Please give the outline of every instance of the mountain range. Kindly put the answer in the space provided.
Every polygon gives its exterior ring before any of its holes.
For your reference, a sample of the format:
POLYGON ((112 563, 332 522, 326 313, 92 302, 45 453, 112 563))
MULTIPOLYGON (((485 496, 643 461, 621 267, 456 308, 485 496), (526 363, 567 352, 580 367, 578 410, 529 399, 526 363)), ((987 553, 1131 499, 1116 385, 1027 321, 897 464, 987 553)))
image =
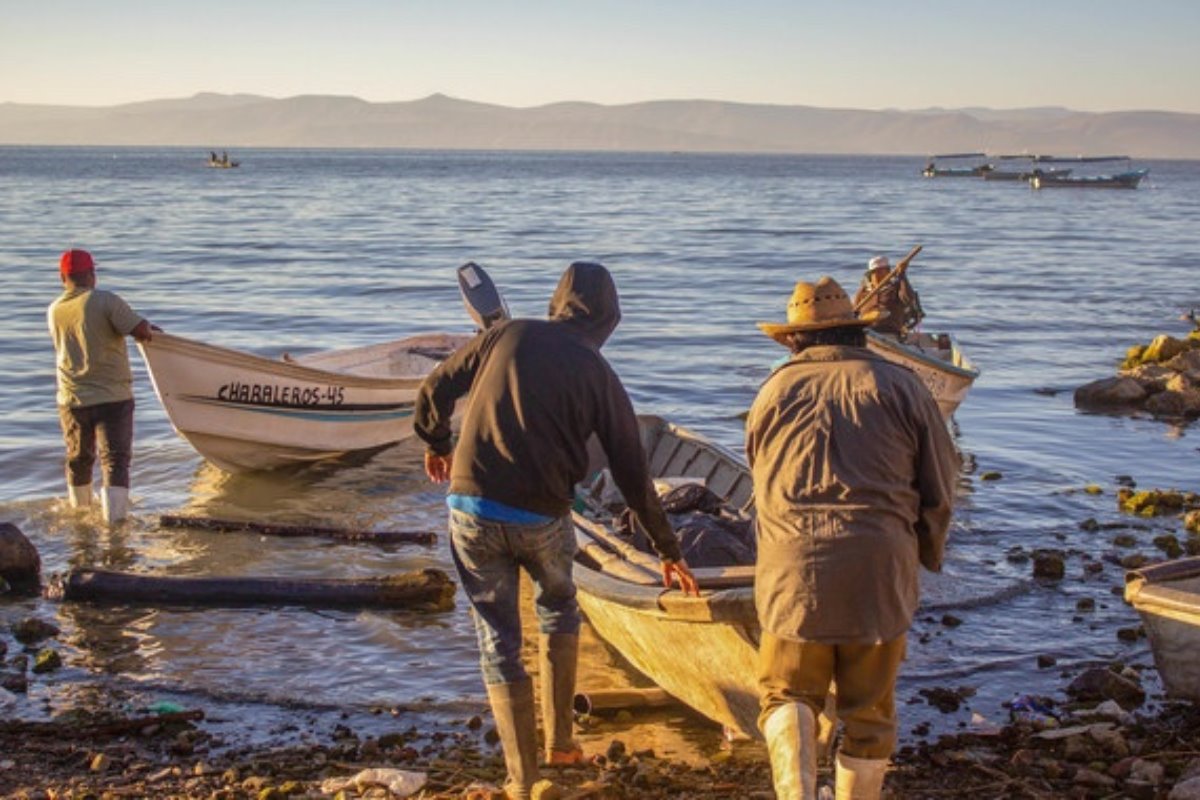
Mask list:
POLYGON ((246 94, 201 93, 191 97, 95 107, 0 103, 0 145, 194 146, 205 150, 253 147, 299 147, 789 153, 911 155, 969 151, 1071 155, 1128 155, 1138 158, 1200 159, 1200 114, 1142 110, 1095 113, 1052 107, 999 110, 980 108, 901 110, 860 110, 702 100, 664 100, 618 105, 568 101, 521 109, 436 95, 413 101, 377 103, 346 96, 304 95, 280 99, 246 94))

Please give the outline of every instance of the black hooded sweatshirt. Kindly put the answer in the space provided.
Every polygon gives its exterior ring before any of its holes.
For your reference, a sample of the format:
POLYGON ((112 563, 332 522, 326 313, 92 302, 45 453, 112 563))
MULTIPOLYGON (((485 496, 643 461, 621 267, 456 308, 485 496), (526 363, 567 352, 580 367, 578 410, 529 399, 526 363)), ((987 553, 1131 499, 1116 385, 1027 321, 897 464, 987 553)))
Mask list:
POLYGON ((550 303, 548 320, 516 319, 491 327, 449 357, 423 381, 416 400, 413 429, 434 454, 453 454, 450 493, 483 497, 516 508, 558 518, 570 510, 576 484, 587 476, 589 439, 594 433, 607 456, 614 481, 649 534, 660 557, 678 561, 681 550, 651 483, 647 461, 632 403, 619 379, 599 350, 621 320, 616 288, 607 269, 598 263, 575 262, 564 273, 550 303), (451 419, 456 401, 468 396, 457 445, 452 444, 451 419))

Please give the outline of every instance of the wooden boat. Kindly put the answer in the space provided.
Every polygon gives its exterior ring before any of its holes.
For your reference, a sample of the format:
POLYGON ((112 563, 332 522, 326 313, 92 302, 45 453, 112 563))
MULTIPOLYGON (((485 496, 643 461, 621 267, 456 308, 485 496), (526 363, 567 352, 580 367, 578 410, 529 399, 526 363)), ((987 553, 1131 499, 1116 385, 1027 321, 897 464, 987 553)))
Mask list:
POLYGON ((943 416, 948 419, 962 402, 979 373, 949 334, 909 333, 902 339, 867 329, 867 342, 870 349, 883 357, 912 369, 931 391, 943 416))
POLYGON ((1131 571, 1126 575, 1125 598, 1139 613, 1151 647, 1155 663, 1169 696, 1194 701, 1200 701, 1200 628, 1200 557, 1192 557, 1153 565, 1131 571))
POLYGON ((150 342, 139 344, 156 392, 175 430, 212 464, 229 472, 272 469, 378 449, 412 436, 413 403, 422 378, 471 336, 440 333, 420 335, 380 344, 290 358, 272 359, 160 332, 150 342))
MULTIPOLYGON (((581 489, 574 519, 578 548, 575 567, 578 603, 596 633, 625 657, 635 668, 685 704, 742 735, 757 738, 758 701, 755 678, 759 630, 753 595, 753 565, 694 569, 702 591, 698 598, 662 588, 657 557, 638 551, 613 531, 613 517, 590 492, 581 489)), ((655 478, 695 478, 719 496, 731 515, 746 519, 752 509, 752 480, 748 469, 734 453, 655 416, 640 416, 642 442, 655 478)), ((598 473, 605 465, 602 453, 593 453, 592 468, 598 473)))
MULTIPOLYGON (((577 488, 573 517, 577 548, 574 570, 578 601, 592 629, 635 668, 676 699, 740 736, 761 738, 758 730, 757 651, 761 633, 753 596, 754 568, 753 564, 692 568, 701 590, 697 598, 662 586, 659 559, 634 547, 616 531, 619 511, 596 486, 605 482, 598 478, 577 488)), ((753 480, 741 456, 658 416, 640 415, 641 439, 655 483, 700 482, 721 500, 721 516, 736 523, 748 521, 753 513, 753 480)), ((921 610, 927 613, 973 604, 990 594, 1001 598, 1019 587, 995 588, 987 578, 922 573, 921 610)), ((830 745, 835 713, 829 705, 820 718, 821 747, 830 745)), ((589 474, 603 476, 607 461, 597 447, 590 454, 589 474)))
POLYGON ((978 177, 983 175, 991 169, 991 165, 986 162, 987 155, 983 153, 951 153, 931 155, 921 174, 926 178, 943 177, 978 177), (939 165, 939 161, 943 162, 950 161, 950 166, 939 165), (977 162, 964 164, 960 163, 964 161, 977 162))
POLYGON ((1128 156, 1104 156, 1098 157, 1056 158, 1047 161, 1081 164, 1095 164, 1123 162, 1127 168, 1115 172, 1092 174, 1077 174, 1073 171, 1063 175, 1062 171, 1035 169, 1029 179, 1030 184, 1034 189, 1053 188, 1112 188, 1135 189, 1150 171, 1146 168, 1134 169, 1130 167, 1130 160, 1128 156))
POLYGON ((207 164, 210 168, 228 169, 240 167, 239 161, 229 159, 227 155, 223 155, 220 157, 216 156, 214 152, 210 154, 207 164))

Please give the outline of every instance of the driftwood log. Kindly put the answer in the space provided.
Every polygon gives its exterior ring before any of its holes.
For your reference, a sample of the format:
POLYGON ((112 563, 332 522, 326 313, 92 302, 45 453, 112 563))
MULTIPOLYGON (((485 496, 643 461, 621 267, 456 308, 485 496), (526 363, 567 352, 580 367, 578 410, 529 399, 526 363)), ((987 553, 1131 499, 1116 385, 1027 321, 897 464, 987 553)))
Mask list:
POLYGON ((335 528, 315 526, 268 524, 249 521, 238 521, 199 517, 172 515, 160 515, 159 524, 161 528, 191 528, 223 532, 249 532, 264 535, 284 537, 316 537, 353 542, 366 542, 383 544, 408 543, 432 545, 437 542, 437 535, 430 531, 379 531, 335 528))
POLYGON ((362 579, 301 579, 270 577, 190 577, 156 576, 97 570, 73 570, 53 582, 47 593, 51 598, 77 602, 194 606, 253 606, 360 607, 427 610, 448 610, 453 607, 454 584, 444 572, 433 568, 419 571, 362 579))

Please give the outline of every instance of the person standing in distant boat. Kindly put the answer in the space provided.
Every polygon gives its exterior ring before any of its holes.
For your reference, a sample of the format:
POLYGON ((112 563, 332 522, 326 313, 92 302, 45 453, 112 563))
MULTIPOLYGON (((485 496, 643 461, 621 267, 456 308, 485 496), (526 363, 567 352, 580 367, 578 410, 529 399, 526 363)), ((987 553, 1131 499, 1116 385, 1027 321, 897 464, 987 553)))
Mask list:
POLYGON ((827 275, 814 283, 797 283, 787 308, 787 323, 760 323, 759 328, 792 353, 766 380, 752 405, 746 422, 746 453, 753 480, 758 551, 755 574, 755 602, 762 631, 759 652, 760 726, 767 742, 775 790, 780 800, 816 798, 817 721, 832 683, 836 685, 836 708, 845 730, 836 759, 836 798, 879 799, 886 768, 897 738, 894 687, 919 597, 918 568, 940 571, 960 459, 934 399, 915 373, 868 350, 864 328, 876 320, 877 311, 858 316, 843 289, 827 275))
POLYGON ((66 449, 66 474, 70 506, 78 508, 92 505, 92 476, 98 444, 103 473, 102 512, 106 523, 113 524, 127 517, 132 449, 134 403, 132 391, 132 377, 125 339, 127 335, 147 343, 158 329, 134 312, 118 294, 96 288, 95 262, 89 252, 72 248, 60 257, 60 277, 65 291, 48 307, 47 320, 56 353, 57 379, 57 403, 66 449))
POLYGON ((887 285, 874 291, 886 281, 891 273, 890 262, 886 256, 878 256, 871 259, 866 272, 852 303, 860 314, 883 312, 871 327, 878 332, 901 336, 914 329, 924 316, 918 294, 909 282, 906 273, 894 278, 887 285))
POLYGON ((609 271, 599 263, 575 262, 563 274, 549 305, 548 320, 516 319, 495 323, 449 357, 424 380, 416 398, 413 429, 426 444, 425 469, 433 482, 450 481, 449 526, 453 559, 477 629, 483 677, 508 769, 505 791, 511 800, 527 800, 539 775, 533 686, 521 660, 522 635, 519 602, 519 572, 523 569, 532 580, 540 633, 540 670, 545 762, 551 766, 580 763, 584 754, 571 735, 580 621, 572 567, 576 547, 570 513, 575 485, 587 476, 589 439, 594 436, 608 457, 614 480, 651 539, 662 560, 662 583, 677 581, 685 592, 696 593, 696 584, 653 486, 634 410, 623 384, 599 351, 620 320, 619 298, 609 271), (450 424, 457 400, 468 397, 457 445, 450 424))

